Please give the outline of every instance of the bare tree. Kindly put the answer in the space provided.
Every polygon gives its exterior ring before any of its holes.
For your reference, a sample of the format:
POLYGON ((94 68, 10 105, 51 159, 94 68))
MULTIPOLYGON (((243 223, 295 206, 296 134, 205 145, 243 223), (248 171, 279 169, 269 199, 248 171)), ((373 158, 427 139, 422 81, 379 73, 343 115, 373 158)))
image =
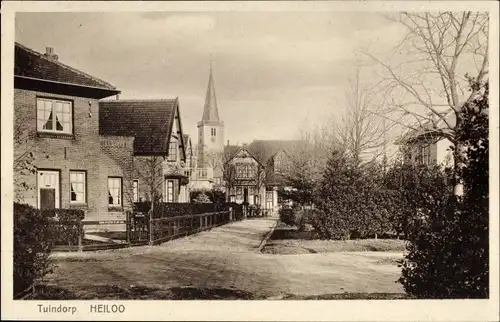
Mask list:
POLYGON ((346 94, 346 105, 345 114, 333 124, 333 139, 337 146, 341 148, 353 161, 357 167, 367 161, 371 161, 386 156, 384 153, 387 142, 386 135, 393 125, 387 127, 383 119, 377 115, 383 106, 383 102, 378 102, 371 88, 361 83, 360 71, 357 70, 355 77, 350 79, 350 87, 346 94))
POLYGON ((222 179, 224 188, 226 193, 226 197, 229 198, 232 189, 235 185, 237 180, 236 177, 236 167, 232 161, 233 157, 232 153, 229 151, 224 151, 219 153, 219 158, 222 171, 222 179))
POLYGON ((36 124, 32 124, 31 115, 25 114, 15 113, 13 134, 14 144, 14 158, 13 163, 15 195, 15 200, 19 202, 23 201, 23 194, 24 192, 33 188, 29 185, 25 179, 25 176, 30 176, 36 174, 36 168, 35 163, 37 155, 40 151, 37 151, 35 142, 32 137, 32 127, 37 125, 36 124))
MULTIPOLYGON (((479 93, 481 86, 475 86, 470 93, 466 90, 470 80, 477 84, 484 84, 488 76, 488 54, 489 18, 487 13, 474 12, 433 12, 415 13, 403 12, 393 19, 406 28, 407 32, 405 36, 394 50, 394 54, 391 58, 393 62, 401 57, 411 57, 395 63, 389 64, 369 53, 364 53, 382 67, 386 75, 379 84, 383 86, 387 109, 383 115, 388 119, 407 128, 446 138, 454 145, 454 166, 456 170, 461 164, 462 152, 455 138, 455 129, 461 123, 460 110, 464 103, 472 101, 479 93), (472 61, 475 66, 464 66, 472 61)), ((455 189, 459 186, 456 180, 455 189)))
MULTIPOLYGON (((146 196, 146 200, 151 203, 151 212, 153 212, 155 204, 161 199, 162 193, 162 186, 165 182, 164 173, 176 173, 181 171, 176 161, 168 162, 167 159, 167 155, 161 151, 166 143, 167 138, 157 135, 157 133, 161 133, 158 126, 151 128, 148 136, 149 140, 146 144, 149 146, 144 150, 148 151, 149 155, 139 156, 134 157, 135 169, 138 178, 141 183, 147 187, 146 196)), ((169 140, 169 145, 174 143, 169 140)))

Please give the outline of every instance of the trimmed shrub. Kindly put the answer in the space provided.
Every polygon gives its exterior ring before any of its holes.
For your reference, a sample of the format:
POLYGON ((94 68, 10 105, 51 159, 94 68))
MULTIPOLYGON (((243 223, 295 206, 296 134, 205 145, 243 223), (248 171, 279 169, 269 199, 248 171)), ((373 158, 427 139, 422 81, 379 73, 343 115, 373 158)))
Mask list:
POLYGON ((235 203, 227 203, 223 205, 222 206, 221 210, 223 211, 227 211, 230 207, 232 209, 234 218, 235 220, 239 220, 243 219, 243 207, 241 204, 235 203))
POLYGON ((79 221, 84 219, 85 213, 83 210, 79 209, 45 209, 41 211, 44 216, 50 217, 57 218, 62 221, 79 221))
POLYGON ((291 208, 284 207, 279 210, 279 215, 280 221, 289 226, 293 226, 295 225, 294 216, 294 210, 291 208))
POLYGON ((81 225, 81 221, 84 217, 85 214, 83 210, 79 209, 47 209, 45 210, 41 210, 42 215, 49 219, 49 224, 52 236, 50 239, 52 246, 59 245, 78 245, 79 236, 83 236, 83 226, 81 225))
POLYGON ((25 204, 14 203, 14 242, 13 271, 14 297, 28 288, 36 281, 42 278, 51 271, 51 264, 49 257, 52 236, 48 217, 42 214, 41 211, 25 204))

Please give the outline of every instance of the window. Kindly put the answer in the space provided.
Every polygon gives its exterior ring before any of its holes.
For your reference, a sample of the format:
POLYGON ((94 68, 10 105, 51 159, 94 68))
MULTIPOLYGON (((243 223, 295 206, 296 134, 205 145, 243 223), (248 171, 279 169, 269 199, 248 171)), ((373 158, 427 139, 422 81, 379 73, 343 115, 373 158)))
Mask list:
POLYGON ((166 202, 174 202, 174 181, 172 180, 167 180, 166 182, 166 186, 167 198, 166 202))
POLYGON ((256 174, 256 167, 252 164, 237 164, 236 167, 236 177, 239 178, 254 178, 256 174))
POLYGON ((216 136, 216 128, 211 128, 211 136, 216 136))
POLYGON ((177 161, 177 150, 178 152, 177 146, 177 142, 171 140, 170 144, 169 145, 168 157, 167 160, 169 161, 173 161, 173 162, 177 161))
POLYGON ((121 206, 122 204, 122 180, 121 178, 113 177, 108 177, 108 205, 111 206, 121 206))
POLYGON ((420 155, 418 156, 420 156, 419 160, 421 164, 428 165, 430 164, 430 145, 428 144, 429 145, 420 146, 420 152, 419 150, 420 155))
POLYGON ((72 134, 72 103, 68 101, 64 101, 52 99, 47 99, 37 98, 37 130, 41 132, 51 132, 72 134))
POLYGON ((86 203, 86 173, 83 171, 70 171, 70 203, 86 203))
POLYGON ((133 202, 138 202, 139 200, 139 188, 138 183, 139 185, 139 180, 135 179, 137 180, 133 180, 133 202))
POLYGON ((272 209, 273 207, 273 191, 266 191, 266 209, 272 209))
POLYGON ((243 198, 243 188, 241 186, 237 186, 236 189, 236 199, 238 200, 242 200, 243 198))

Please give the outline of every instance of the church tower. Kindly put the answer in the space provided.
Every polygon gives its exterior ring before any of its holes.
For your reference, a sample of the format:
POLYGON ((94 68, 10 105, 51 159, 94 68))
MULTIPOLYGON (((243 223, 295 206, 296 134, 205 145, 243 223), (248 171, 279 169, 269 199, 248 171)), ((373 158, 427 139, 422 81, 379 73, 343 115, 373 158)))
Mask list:
POLYGON ((212 152, 222 152, 224 145, 224 122, 220 120, 218 110, 211 64, 210 65, 210 70, 205 102, 203 113, 201 121, 197 123, 198 131, 198 166, 203 167, 207 166, 205 160, 205 154, 212 152))

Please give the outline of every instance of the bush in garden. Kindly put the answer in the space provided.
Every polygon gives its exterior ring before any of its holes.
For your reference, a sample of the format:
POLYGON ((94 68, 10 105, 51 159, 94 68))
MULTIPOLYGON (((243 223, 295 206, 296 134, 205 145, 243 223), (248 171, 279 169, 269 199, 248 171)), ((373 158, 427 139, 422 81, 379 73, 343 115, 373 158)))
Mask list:
POLYGON ((78 245, 79 237, 83 236, 83 226, 80 224, 85 215, 84 211, 80 209, 46 209, 44 210, 40 210, 42 215, 49 219, 49 225, 52 236, 50 240, 51 240, 52 245, 78 245))
POLYGON ((292 208, 288 207, 284 207, 279 210, 279 215, 280 221, 289 226, 293 226, 295 224, 294 219, 294 212, 292 208))
POLYGON ((200 193, 196 198, 191 201, 194 203, 209 203, 211 202, 209 197, 208 195, 204 193, 200 193))
POLYGON ((403 263, 402 277, 400 279, 407 293, 419 298, 488 298, 489 290, 488 225, 489 221, 488 150, 488 84, 485 85, 483 95, 463 107, 460 116, 461 121, 456 129, 456 138, 464 152, 463 159, 464 167, 459 169, 460 177, 464 185, 464 194, 460 198, 452 195, 443 203, 434 208, 426 209, 428 213, 426 220, 412 225, 410 230, 408 252, 403 263))
POLYGON ((13 234, 14 240, 13 273, 14 295, 15 296, 27 289, 36 281, 42 278, 51 271, 51 263, 49 257, 51 242, 51 232, 49 218, 39 210, 25 204, 14 203, 14 217, 13 234))
POLYGON ((395 202, 391 203, 393 228, 398 235, 402 235, 406 239, 416 223, 423 217, 427 216, 441 207, 447 200, 453 188, 449 183, 449 173, 438 166, 425 166, 406 164, 394 164, 386 173, 384 179, 384 184, 387 190, 393 194, 395 202))
POLYGON ((312 221, 312 225, 322 239, 343 239, 372 237, 376 234, 382 234, 391 229, 391 217, 392 211, 391 207, 394 203, 394 196, 382 186, 379 168, 369 165, 359 166, 354 163, 340 151, 334 151, 328 160, 323 179, 318 190, 318 206, 312 221))

